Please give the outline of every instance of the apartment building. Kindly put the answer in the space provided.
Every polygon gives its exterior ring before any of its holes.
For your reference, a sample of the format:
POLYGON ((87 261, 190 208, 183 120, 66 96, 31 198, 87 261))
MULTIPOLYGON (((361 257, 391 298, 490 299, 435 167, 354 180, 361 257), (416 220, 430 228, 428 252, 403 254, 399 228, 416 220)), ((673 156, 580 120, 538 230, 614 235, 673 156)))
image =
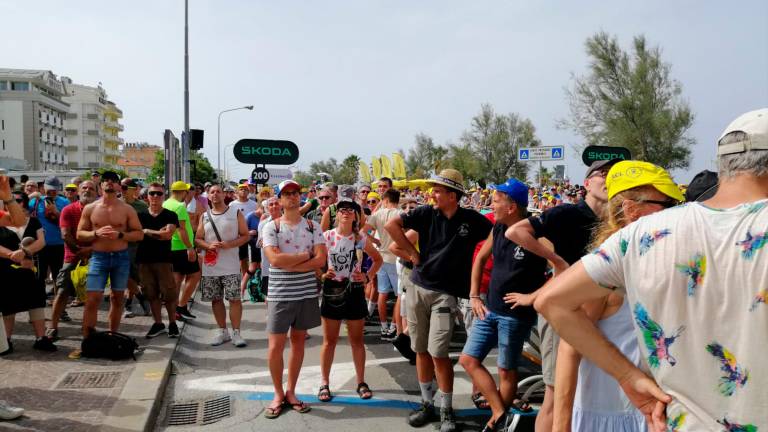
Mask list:
POLYGON ((151 169, 155 162, 157 152, 162 150, 161 147, 142 142, 135 143, 126 143, 122 148, 122 157, 118 162, 118 166, 126 172, 129 177, 143 179, 147 178, 151 169))
POLYGON ((0 167, 11 170, 27 170, 60 171, 67 169, 68 163, 66 146, 67 140, 64 128, 64 121, 70 105, 62 99, 65 92, 63 83, 52 71, 0 68, 0 167))

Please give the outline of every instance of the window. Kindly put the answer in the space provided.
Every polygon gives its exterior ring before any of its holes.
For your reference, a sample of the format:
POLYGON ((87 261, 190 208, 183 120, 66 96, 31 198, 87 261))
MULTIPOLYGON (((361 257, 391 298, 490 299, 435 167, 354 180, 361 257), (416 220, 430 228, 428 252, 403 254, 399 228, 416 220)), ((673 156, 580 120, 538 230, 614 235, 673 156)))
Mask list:
POLYGON ((6 148, 5 140, 3 138, 2 143, 2 149, 5 150, 6 148))
POLYGON ((11 90, 18 91, 29 91, 29 83, 27 82, 11 82, 11 90))
POLYGON ((8 89, 8 86, 6 81, 0 81, 0 91, 4 91, 8 89))
POLYGON ((0 120, 0 130, 4 130, 4 120, 0 120))

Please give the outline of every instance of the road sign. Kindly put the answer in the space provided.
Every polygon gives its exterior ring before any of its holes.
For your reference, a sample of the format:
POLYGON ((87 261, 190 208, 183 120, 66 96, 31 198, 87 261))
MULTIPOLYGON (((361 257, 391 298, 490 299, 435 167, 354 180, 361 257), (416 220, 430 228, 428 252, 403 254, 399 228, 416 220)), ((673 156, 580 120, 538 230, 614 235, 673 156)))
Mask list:
POLYGON ((233 152, 236 159, 240 162, 248 164, 290 165, 296 162, 299 156, 299 150, 296 144, 290 141, 280 140, 240 139, 234 146, 233 152))
POLYGON ((251 182, 258 184, 267 184, 269 180, 270 176, 270 172, 266 168, 260 167, 256 167, 251 174, 251 182))
POLYGON ((540 161, 563 160, 565 155, 564 146, 548 146, 544 147, 518 148, 518 160, 523 161, 540 161))
POLYGON ((612 160, 614 159, 631 160, 631 153, 629 149, 623 147, 601 146, 588 146, 582 154, 582 161, 588 166, 592 164, 593 162, 601 160, 612 160))

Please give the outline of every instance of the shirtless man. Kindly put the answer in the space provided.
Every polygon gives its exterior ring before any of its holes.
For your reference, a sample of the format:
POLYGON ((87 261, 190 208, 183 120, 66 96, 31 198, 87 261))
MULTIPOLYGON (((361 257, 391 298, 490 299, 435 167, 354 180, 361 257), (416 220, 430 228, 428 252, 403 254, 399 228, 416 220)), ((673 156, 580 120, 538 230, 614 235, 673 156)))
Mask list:
POLYGON ((85 207, 77 229, 77 241, 92 242, 92 253, 89 263, 89 269, 86 286, 87 298, 83 318, 83 334, 86 338, 96 325, 98 308, 103 298, 103 293, 109 276, 112 294, 110 298, 109 323, 110 331, 117 332, 123 312, 124 290, 126 290, 130 267, 130 260, 127 243, 142 241, 143 231, 136 212, 131 206, 117 198, 117 192, 120 188, 120 180, 118 175, 110 170, 101 175, 101 189, 103 194, 101 199, 85 207))

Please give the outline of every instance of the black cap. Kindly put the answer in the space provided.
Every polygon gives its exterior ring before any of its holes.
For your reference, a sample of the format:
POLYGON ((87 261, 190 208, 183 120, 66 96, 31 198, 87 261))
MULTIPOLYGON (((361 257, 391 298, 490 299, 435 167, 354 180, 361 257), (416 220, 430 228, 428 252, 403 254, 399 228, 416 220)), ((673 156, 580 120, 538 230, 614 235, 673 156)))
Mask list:
POLYGON ((118 174, 116 172, 112 171, 105 171, 102 175, 101 173, 102 181, 104 181, 110 179, 114 182, 120 182, 120 178, 118 174))
POLYGON ((361 213, 361 208, 359 204, 353 200, 348 198, 342 198, 337 202, 336 206, 338 209, 345 208, 351 208, 357 212, 357 213, 361 213))
POLYGON ((125 186, 129 188, 136 188, 138 187, 138 183, 133 179, 125 179, 123 182, 123 186, 125 186))
POLYGON ((92 178, 94 176, 101 176, 101 175, 98 170, 93 170, 91 173, 92 178))
POLYGON ((624 159, 612 159, 610 160, 601 160, 593 162, 589 167, 585 175, 585 179, 590 177, 594 172, 604 168, 608 169, 618 162, 622 161, 624 159))
POLYGON ((717 192, 718 186, 718 174, 708 170, 704 170, 695 176, 690 183, 685 193, 685 198, 687 202, 698 201, 703 201, 711 198, 717 192))

